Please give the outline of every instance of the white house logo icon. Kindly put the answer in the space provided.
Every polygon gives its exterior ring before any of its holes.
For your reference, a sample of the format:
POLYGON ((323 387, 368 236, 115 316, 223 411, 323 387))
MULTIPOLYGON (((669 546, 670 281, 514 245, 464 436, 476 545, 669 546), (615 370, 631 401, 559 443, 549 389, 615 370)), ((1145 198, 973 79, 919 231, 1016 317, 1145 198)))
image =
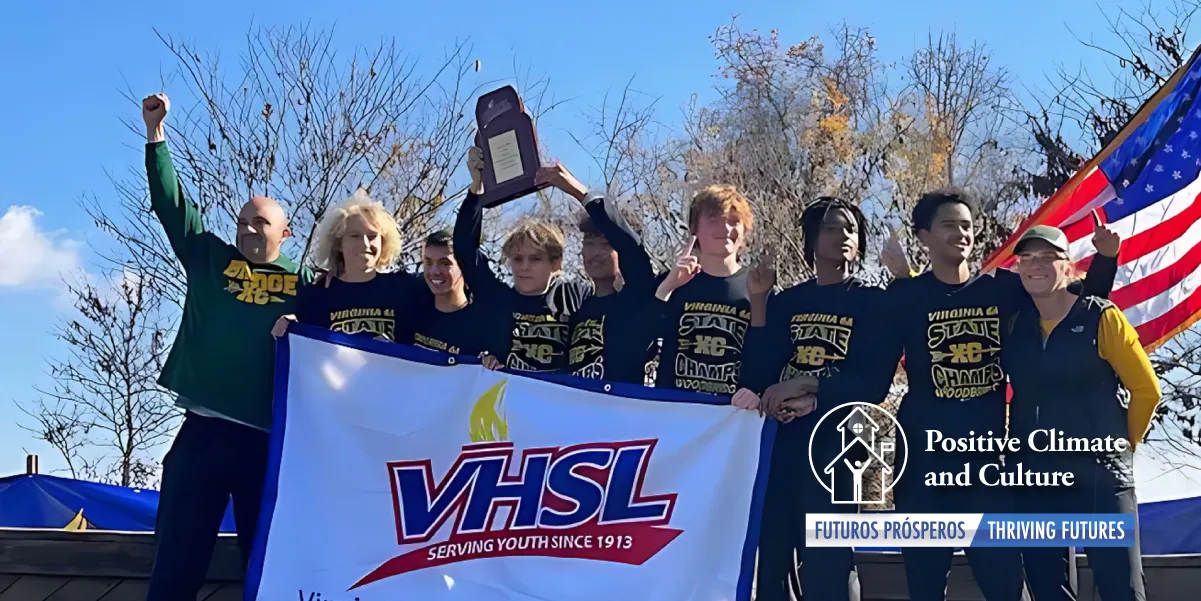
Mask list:
POLYGON ((831 501, 835 504, 877 505, 884 504, 886 495, 897 483, 904 471, 908 453, 905 452, 893 478, 886 478, 886 474, 893 474, 897 448, 892 441, 880 439, 890 426, 895 428, 896 438, 907 452, 907 442, 901 426, 891 414, 875 404, 857 402, 843 405, 830 410, 819 420, 810 439, 809 454, 811 468, 816 478, 831 495, 831 501), (819 465, 814 459, 814 440, 828 440, 830 436, 821 436, 823 426, 837 430, 840 450, 834 458, 819 465), (865 473, 874 466, 879 467, 880 486, 875 489, 875 493, 865 498, 868 482, 864 481, 865 473), (842 420, 827 419, 836 414, 842 416, 842 420))

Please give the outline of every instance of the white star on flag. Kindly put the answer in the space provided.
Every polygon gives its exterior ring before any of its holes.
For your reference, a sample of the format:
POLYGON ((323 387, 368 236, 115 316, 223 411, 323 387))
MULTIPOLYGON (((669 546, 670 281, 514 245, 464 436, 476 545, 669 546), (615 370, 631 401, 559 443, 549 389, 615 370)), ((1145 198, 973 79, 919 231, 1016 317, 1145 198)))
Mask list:
POLYGON ((1158 173, 1159 172, 1163 172, 1164 170, 1163 166, 1161 165, 1157 165, 1154 167, 1154 171, 1158 173))
POLYGON ((1175 171, 1172 173, 1172 177, 1177 180, 1181 179, 1181 175, 1180 171, 1175 171))
POLYGON ((1149 184, 1147 184, 1145 188, 1146 193, 1150 193, 1154 191, 1153 185, 1149 184))
POLYGON ((1123 180, 1122 185, 1124 187, 1128 187, 1130 186, 1130 182, 1128 179, 1124 179, 1126 180, 1123 180))
POLYGON ((1171 145, 1166 145, 1164 148, 1165 151, 1170 153, 1173 152, 1173 146, 1171 145))
POLYGON ((1189 158, 1191 156, 1189 152, 1187 150, 1183 150, 1181 154, 1181 157, 1185 159, 1189 158))
POLYGON ((1197 139, 1198 135, 1196 131, 1190 131, 1189 136, 1190 139, 1197 139))

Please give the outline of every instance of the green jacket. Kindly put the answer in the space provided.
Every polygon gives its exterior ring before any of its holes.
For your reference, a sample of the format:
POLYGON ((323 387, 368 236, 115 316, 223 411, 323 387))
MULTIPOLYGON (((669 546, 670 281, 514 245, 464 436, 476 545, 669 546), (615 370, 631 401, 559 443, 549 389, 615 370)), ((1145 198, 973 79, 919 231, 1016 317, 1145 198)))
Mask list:
POLYGON ((146 144, 146 161, 152 209, 161 222, 171 245, 186 272, 187 288, 182 320, 170 353, 158 381, 160 385, 179 394, 178 406, 206 415, 215 415, 267 430, 271 423, 274 374, 274 340, 270 332, 275 321, 282 315, 295 312, 297 288, 312 281, 312 273, 282 255, 271 264, 252 265, 235 247, 204 230, 199 209, 188 199, 176 175, 166 142, 146 144))

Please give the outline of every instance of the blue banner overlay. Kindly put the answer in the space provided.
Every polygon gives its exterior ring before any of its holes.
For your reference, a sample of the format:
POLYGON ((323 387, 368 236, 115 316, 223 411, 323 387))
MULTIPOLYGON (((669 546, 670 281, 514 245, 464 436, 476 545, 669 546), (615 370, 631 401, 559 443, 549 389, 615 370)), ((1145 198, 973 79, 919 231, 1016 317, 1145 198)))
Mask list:
POLYGON ((867 514, 810 514, 806 515, 805 542, 808 547, 960 547, 1133 547, 1135 542, 1135 520, 1133 514, 930 514, 880 512, 867 514))

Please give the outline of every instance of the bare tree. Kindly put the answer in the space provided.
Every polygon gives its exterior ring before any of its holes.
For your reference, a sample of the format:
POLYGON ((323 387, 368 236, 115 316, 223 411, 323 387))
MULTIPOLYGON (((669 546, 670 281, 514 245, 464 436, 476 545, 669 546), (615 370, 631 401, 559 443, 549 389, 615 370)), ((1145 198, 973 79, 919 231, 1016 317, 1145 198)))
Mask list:
MULTIPOLYGON (((467 135, 474 122, 468 104, 477 89, 466 84, 473 65, 466 44, 455 45, 440 61, 419 72, 417 60, 401 51, 391 39, 341 58, 332 48, 333 32, 288 27, 249 30, 236 70, 192 44, 159 34, 164 46, 176 60, 177 69, 165 82, 178 90, 168 140, 172 146, 181 180, 203 213, 206 228, 223 235, 232 233, 237 210, 254 193, 275 197, 289 212, 294 236, 284 250, 299 262, 307 258, 316 224, 327 209, 362 187, 391 209, 410 248, 438 224, 440 207, 463 190, 447 189, 465 153, 467 135)), ((143 174, 135 169, 128 178, 113 178, 119 203, 116 211, 94 196, 84 203, 97 225, 117 241, 116 251, 103 254, 108 266, 139 273, 175 302, 182 298, 184 277, 161 233, 161 227, 147 209, 143 174)), ((140 138, 142 126, 131 116, 125 124, 140 138)), ((126 91, 130 103, 139 101, 144 92, 126 91)))
MULTIPOLYGON (((228 63, 194 45, 160 33, 160 39, 177 66, 162 82, 176 100, 168 138, 182 183, 202 211, 205 228, 229 239, 239 207, 254 193, 274 197, 289 211, 294 235, 284 251, 301 263, 308 258, 316 225, 327 209, 362 187, 387 206, 400 224, 409 260, 421 239, 444 220, 441 208, 464 190, 450 187, 465 153, 474 115, 467 105, 478 92, 469 82, 473 68, 468 45, 458 43, 437 61, 422 67, 389 39, 342 57, 333 50, 333 32, 287 27, 250 29, 237 62, 228 63)), ((56 384, 24 409, 35 422, 28 428, 62 452, 73 475, 142 485, 157 468, 147 451, 168 438, 174 424, 169 394, 153 385, 181 310, 187 281, 148 203, 145 174, 136 167, 127 174, 111 174, 116 199, 92 194, 80 204, 114 243, 95 248, 117 296, 110 300, 103 287, 82 282, 69 289, 84 318, 64 324, 57 333, 71 348, 66 358, 49 360, 56 384)), ((140 147, 144 131, 135 116, 125 121, 140 147)), ((146 91, 126 90, 125 95, 135 108, 146 91)))
POLYGON ((31 402, 18 405, 32 421, 22 426, 61 453, 72 476, 130 486, 149 486, 157 476, 157 462, 154 452, 169 439, 178 417, 170 394, 156 383, 169 342, 169 331, 160 318, 158 297, 143 280, 131 274, 127 277, 113 277, 99 283, 88 282, 85 276, 68 285, 78 315, 63 320, 55 330, 56 337, 67 345, 66 357, 49 359, 49 375, 55 383, 51 387, 36 389, 40 396, 31 402))
MULTIPOLYGON (((984 258, 1000 245, 1035 204, 1030 195, 1031 180, 1029 174, 1034 158, 1029 151, 1029 132, 1011 117, 1016 105, 1010 74, 1001 66, 995 65, 990 52, 983 43, 962 44, 953 33, 932 34, 903 64, 907 85, 899 101, 904 108, 898 118, 908 120, 908 128, 889 158, 887 177, 892 187, 892 208, 906 225, 914 203, 927 190, 950 186, 967 189, 981 199, 982 213, 977 224, 975 258, 984 258)), ((912 258, 919 266, 927 260, 906 227, 912 258)))
MULTIPOLYGON (((1085 163, 1085 158, 1094 156, 1119 133, 1145 103, 1191 57, 1194 45, 1188 35, 1201 3, 1196 0, 1173 0, 1160 10, 1147 3, 1135 12, 1120 8, 1107 14, 1108 29, 1103 40, 1078 38, 1081 44, 1107 58, 1109 65, 1104 74, 1093 74, 1082 68, 1058 68, 1050 80, 1051 92, 1038 96, 1024 112, 1044 167, 1035 177, 1040 194, 1048 195, 1058 189, 1085 163)), ((1160 375, 1163 397, 1147 438, 1189 459, 1193 468, 1201 463, 1201 338, 1195 327, 1189 329, 1169 340, 1152 355, 1152 363, 1160 375)))
POLYGON ((644 245, 658 270, 665 270, 675 251, 673 243, 683 235, 686 227, 678 213, 664 210, 667 204, 661 200, 678 194, 671 189, 684 182, 679 174, 682 144, 668 127, 657 120, 658 99, 650 97, 634 88, 634 81, 632 77, 619 94, 606 93, 599 105, 588 108, 582 115, 589 127, 568 134, 580 148, 591 157, 600 177, 598 188, 604 190, 609 201, 617 203, 633 227, 641 233, 644 245))
MULTIPOLYGON (((753 202, 757 220, 755 237, 759 244, 770 244, 785 256, 802 256, 799 216, 804 207, 821 195, 838 195, 858 204, 878 193, 888 157, 907 125, 895 115, 899 105, 886 86, 887 66, 878 59, 875 40, 868 30, 844 25, 834 29, 828 43, 816 36, 792 45, 782 45, 777 32, 743 31, 735 20, 711 35, 718 62, 718 101, 706 106, 690 105, 685 127, 684 178, 687 184, 730 183, 739 187, 753 202)), ((811 275, 799 260, 781 264, 781 281, 789 284, 811 275)), ((685 195, 695 187, 682 188, 685 195)), ((682 204, 686 197, 672 200, 682 204)))

